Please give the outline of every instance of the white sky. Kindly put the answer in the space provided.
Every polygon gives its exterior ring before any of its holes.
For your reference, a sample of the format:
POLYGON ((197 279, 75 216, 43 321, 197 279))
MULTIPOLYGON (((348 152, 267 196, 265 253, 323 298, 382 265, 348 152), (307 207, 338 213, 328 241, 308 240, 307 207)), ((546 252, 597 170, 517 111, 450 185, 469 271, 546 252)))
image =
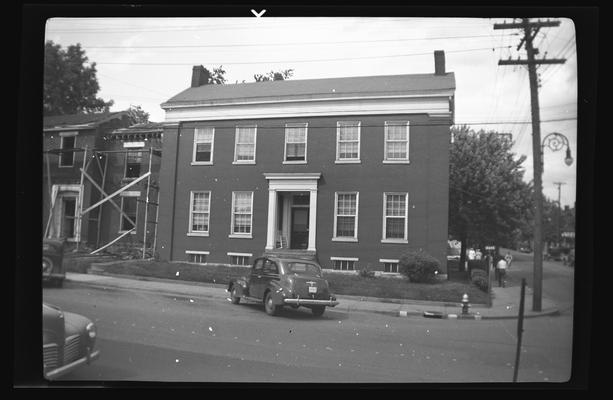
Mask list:
MULTIPOLYGON (((96 63, 101 98, 115 101, 112 111, 125 110, 131 105, 139 105, 150 114, 150 121, 162 122, 165 117, 160 104, 190 86, 192 65, 203 65, 210 70, 221 65, 226 71, 227 83, 254 82, 253 74, 289 69, 294 69, 293 79, 405 74, 434 72, 434 50, 445 50, 447 71, 456 73, 455 124, 466 124, 473 128, 512 133, 515 154, 528 156, 524 164, 526 181, 531 181, 533 173, 528 73, 526 66, 498 66, 498 59, 525 57, 525 49, 516 50, 522 36, 519 30, 494 30, 492 24, 512 20, 480 18, 269 18, 265 15, 261 18, 55 18, 47 21, 46 38, 65 47, 80 43, 90 61, 96 63)), ((565 151, 544 150, 543 192, 549 199, 558 200, 558 188, 553 182, 564 182, 561 188, 561 203, 572 207, 576 198, 577 132, 577 69, 574 25, 570 19, 559 19, 560 27, 540 29, 534 43, 540 52, 539 57, 567 59, 565 64, 542 65, 538 67, 541 84, 539 95, 541 110, 541 139, 555 131, 568 137, 574 161, 570 168, 564 163, 565 151)))

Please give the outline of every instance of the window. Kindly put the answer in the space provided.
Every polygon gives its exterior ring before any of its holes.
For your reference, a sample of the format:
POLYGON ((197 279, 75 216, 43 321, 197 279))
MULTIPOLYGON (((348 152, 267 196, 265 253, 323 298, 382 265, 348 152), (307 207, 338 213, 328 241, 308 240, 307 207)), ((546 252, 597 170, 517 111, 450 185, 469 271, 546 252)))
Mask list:
POLYGON ((251 236, 252 226, 252 208, 253 192, 233 192, 232 199, 232 229, 231 231, 233 235, 246 236, 251 236))
POLYGON ((130 230, 136 227, 137 217, 137 204, 138 196, 121 196, 121 210, 127 216, 121 215, 120 232, 125 232, 130 230), (134 223, 130 222, 131 219, 134 223))
POLYGON ((306 161, 307 131, 307 123, 298 123, 296 124, 286 124, 285 129, 285 161, 291 162, 294 161, 302 162, 306 161))
POLYGON ((210 202, 210 191, 192 191, 190 201, 191 206, 190 209, 190 218, 189 233, 199 233, 208 234, 209 230, 210 202))
POLYGON ((360 122, 338 121, 337 124, 337 152, 336 161, 339 162, 347 161, 352 162, 359 162, 360 158, 360 122))
POLYGON ((255 163, 256 147, 256 126, 237 126, 235 134, 235 152, 234 163, 255 163))
POLYGON ((214 127, 207 127, 203 128, 196 128, 194 134, 193 159, 193 163, 202 164, 212 164, 213 160, 214 131, 214 127))
POLYGON ((332 258, 333 265, 333 269, 336 270, 347 270, 351 271, 355 270, 355 265, 357 261, 357 259, 338 259, 332 258))
POLYGON ((141 172, 142 156, 142 152, 139 151, 135 152, 126 152, 125 178, 135 178, 139 177, 141 172))
POLYGON ((276 263, 272 261, 267 259, 264 264, 264 266, 263 270, 264 274, 277 274, 279 273, 277 264, 276 263))
POLYGON ((409 123, 405 121, 404 122, 394 121, 385 121, 385 148, 384 161, 409 161, 409 123))
POLYGON ((387 260, 381 259, 380 262, 383 263, 384 267, 384 272, 389 273, 398 273, 398 269, 399 261, 397 260, 387 260))
POLYGON ((408 193, 384 193, 384 210, 383 233, 383 238, 384 240, 388 239, 392 241, 407 241, 407 224, 408 202, 408 193))
POLYGON ((188 257, 188 262, 202 264, 206 264, 207 260, 208 252, 196 251, 186 251, 186 253, 188 257))
POLYGON ((358 192, 353 193, 335 193, 335 210, 334 233, 334 238, 346 238, 357 239, 357 226, 358 204, 358 192))
POLYGON ((249 261, 252 254, 242 253, 228 253, 228 254, 230 258, 230 264, 233 265, 247 266, 251 264, 250 263, 249 261))
POLYGON ((61 149, 64 150, 68 150, 68 151, 64 151, 60 153, 60 167, 72 167, 74 163, 74 151, 69 151, 76 148, 76 136, 61 136, 61 149))

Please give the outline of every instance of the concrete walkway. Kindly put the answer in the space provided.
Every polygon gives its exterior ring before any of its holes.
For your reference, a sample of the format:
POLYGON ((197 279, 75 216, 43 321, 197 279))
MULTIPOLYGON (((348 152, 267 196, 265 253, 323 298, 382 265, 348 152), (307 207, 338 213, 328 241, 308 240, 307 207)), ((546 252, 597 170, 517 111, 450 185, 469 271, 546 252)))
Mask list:
MULTIPOLYGON (((460 299, 455 303, 428 302, 407 300, 369 298, 356 296, 336 296, 340 303, 335 309, 346 312, 371 312, 400 317, 412 317, 417 316, 430 318, 479 320, 484 319, 514 319, 518 317, 520 300, 520 287, 514 286, 505 288, 493 287, 492 307, 481 305, 471 305, 468 314, 462 314, 460 299)), ((229 297, 225 285, 191 282, 102 274, 81 274, 68 272, 65 280, 100 287, 113 287, 127 289, 134 289, 199 298, 203 297, 214 298, 224 301, 229 297)), ((552 315, 557 315, 559 311, 556 304, 546 297, 542 297, 542 310, 538 312, 532 311, 532 290, 526 286, 524 317, 528 318, 552 315)))

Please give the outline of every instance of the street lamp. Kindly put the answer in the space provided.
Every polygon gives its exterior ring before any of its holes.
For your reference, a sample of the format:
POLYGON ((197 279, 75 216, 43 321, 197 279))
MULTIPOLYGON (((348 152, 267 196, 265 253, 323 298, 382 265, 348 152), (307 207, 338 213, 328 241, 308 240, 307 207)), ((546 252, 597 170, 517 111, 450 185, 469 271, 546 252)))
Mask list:
POLYGON ((558 151, 566 147, 566 156, 564 161, 567 166, 571 165, 573 161, 568 140, 565 136, 557 132, 553 132, 545 136, 541 144, 540 154, 536 152, 535 157, 540 155, 540 162, 535 162, 535 177, 534 181, 535 191, 535 203, 536 207, 535 214, 534 245, 534 261, 533 304, 533 311, 541 311, 542 287, 542 264, 543 260, 542 247, 542 226, 543 204, 542 191, 543 155, 545 147, 553 151, 558 151))

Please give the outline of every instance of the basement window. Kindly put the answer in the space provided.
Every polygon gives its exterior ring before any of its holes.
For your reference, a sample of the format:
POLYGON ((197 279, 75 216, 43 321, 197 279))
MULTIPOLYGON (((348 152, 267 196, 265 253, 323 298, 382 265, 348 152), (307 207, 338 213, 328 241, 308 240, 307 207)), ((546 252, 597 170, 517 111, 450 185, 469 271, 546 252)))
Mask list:
POLYGON ((332 258, 333 265, 333 269, 335 270, 346 271, 351 271, 355 270, 356 264, 358 260, 356 259, 355 259, 354 259, 332 258))
POLYGON ((190 251, 186 251, 188 262, 193 263, 202 264, 206 264, 207 260, 208 252, 190 251))

